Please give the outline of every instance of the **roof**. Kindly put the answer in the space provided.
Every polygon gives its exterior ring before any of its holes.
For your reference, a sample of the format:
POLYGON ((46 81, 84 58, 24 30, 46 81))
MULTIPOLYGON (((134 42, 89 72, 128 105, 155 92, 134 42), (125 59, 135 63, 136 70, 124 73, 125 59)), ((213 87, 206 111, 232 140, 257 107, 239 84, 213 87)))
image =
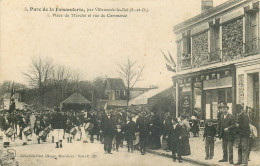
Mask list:
POLYGON ((178 31, 184 27, 190 26, 191 24, 206 18, 206 17, 216 14, 220 11, 224 10, 230 7, 235 4, 240 3, 238 2, 242 2, 251 1, 249 0, 227 0, 229 1, 225 2, 224 3, 210 9, 196 16, 189 19, 174 26, 174 31, 176 32, 178 31))
MULTIPOLYGON (((4 95, 4 99, 10 99, 11 97, 11 93, 5 93, 4 95)), ((19 99, 19 93, 15 93, 14 95, 15 99, 19 99)))
POLYGON ((76 92, 73 94, 61 103, 62 104, 89 104, 92 103, 83 96, 79 93, 76 92))
POLYGON ((119 106, 126 107, 127 105, 127 101, 125 100, 108 100, 107 103, 108 106, 119 106))
POLYGON ((119 78, 107 78, 107 83, 109 84, 109 88, 112 90, 124 90, 125 88, 125 86, 123 80, 119 78))
POLYGON ((166 88, 153 89, 144 93, 129 101, 129 105, 143 105, 148 103, 148 99, 158 94, 167 90, 173 86, 169 87, 165 89, 166 88))
POLYGON ((141 88, 135 87, 137 88, 131 88, 131 91, 148 91, 152 89, 157 89, 157 87, 147 88, 141 88))

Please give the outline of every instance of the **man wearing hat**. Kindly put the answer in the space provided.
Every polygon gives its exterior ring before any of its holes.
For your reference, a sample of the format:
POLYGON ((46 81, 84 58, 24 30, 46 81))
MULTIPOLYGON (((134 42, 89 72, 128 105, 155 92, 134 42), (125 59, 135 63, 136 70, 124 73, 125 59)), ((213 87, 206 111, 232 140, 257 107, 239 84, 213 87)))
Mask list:
POLYGON ((218 132, 219 138, 222 139, 223 158, 224 159, 219 160, 219 162, 228 162, 228 160, 230 164, 234 164, 233 159, 233 147, 235 139, 235 129, 236 127, 235 122, 235 118, 229 112, 228 114, 229 107, 225 104, 223 104, 222 109, 222 114, 219 121, 218 132))
POLYGON ((127 142, 128 151, 129 153, 131 149, 131 153, 133 153, 134 145, 133 147, 133 142, 135 138, 135 132, 136 128, 135 125, 136 125, 134 121, 132 119, 133 115, 131 114, 129 114, 128 117, 127 123, 123 126, 123 130, 125 138, 127 142))
POLYGON ((107 110, 105 110, 105 114, 104 112, 101 123, 101 133, 103 134, 104 138, 104 148, 105 154, 112 154, 111 149, 112 151, 112 141, 115 134, 116 127, 114 121, 113 122, 113 117, 111 116, 111 112, 107 110))
POLYGON ((56 109, 54 114, 53 114, 51 126, 52 127, 54 131, 53 130, 54 141, 56 144, 56 148, 62 148, 62 140, 64 135, 65 123, 66 122, 64 117, 60 111, 59 109, 56 109))
POLYGON ((242 165, 240 164, 247 165, 248 163, 249 143, 250 132, 249 119, 249 118, 247 114, 242 105, 238 104, 236 106, 236 110, 239 114, 238 115, 238 123, 236 124, 238 131, 238 163, 237 161, 236 165, 242 165))
POLYGON ((136 125, 138 133, 139 131, 140 143, 140 147, 141 153, 143 156, 146 152, 147 141, 149 133, 149 126, 148 119, 146 117, 146 112, 143 110, 140 115, 138 119, 137 120, 136 125))
POLYGON ((169 151, 170 146, 169 143, 168 139, 166 139, 166 137, 170 130, 172 126, 172 119, 170 115, 170 112, 167 111, 164 115, 165 115, 165 118, 163 122, 163 131, 162 142, 162 146, 163 150, 169 151))

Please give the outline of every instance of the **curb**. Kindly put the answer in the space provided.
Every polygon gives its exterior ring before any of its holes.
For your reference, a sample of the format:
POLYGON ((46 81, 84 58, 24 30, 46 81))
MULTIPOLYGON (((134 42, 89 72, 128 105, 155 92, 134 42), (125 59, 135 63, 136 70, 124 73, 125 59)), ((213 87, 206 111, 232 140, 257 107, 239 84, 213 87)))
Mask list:
MULTIPOLYGON (((183 162, 184 161, 198 165, 209 166, 220 166, 217 164, 212 164, 197 160, 192 159, 185 157, 181 157, 183 158, 183 162)), ((147 150, 147 152, 152 154, 165 157, 172 158, 172 155, 171 155, 167 153, 162 153, 151 150, 147 150)))

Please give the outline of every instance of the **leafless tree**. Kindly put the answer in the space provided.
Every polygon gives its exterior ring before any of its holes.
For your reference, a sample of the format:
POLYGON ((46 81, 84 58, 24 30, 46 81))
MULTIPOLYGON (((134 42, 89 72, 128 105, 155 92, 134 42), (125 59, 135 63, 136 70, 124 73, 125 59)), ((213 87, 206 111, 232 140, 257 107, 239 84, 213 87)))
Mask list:
POLYGON ((135 61, 131 61, 128 57, 127 63, 122 65, 120 63, 119 66, 119 74, 120 74, 122 79, 126 82, 126 92, 127 106, 127 108, 129 103, 130 97, 130 92, 133 87, 134 87, 137 82, 141 80, 142 74, 144 69, 144 65, 140 66, 139 64, 137 67, 137 62, 135 61))
POLYGON ((61 101, 63 101, 64 97, 64 90, 65 88, 72 78, 72 73, 70 69, 63 65, 57 65, 57 67, 55 67, 52 73, 53 83, 55 88, 57 103, 59 103, 60 102, 58 98, 58 96, 61 96, 61 101))
POLYGON ((73 90, 75 91, 79 91, 79 82, 82 81, 82 73, 78 70, 73 70, 71 76, 71 82, 73 86, 73 90))
POLYGON ((47 85, 50 83, 49 80, 53 71, 53 65, 51 59, 47 58, 39 57, 32 57, 31 60, 31 62, 29 70, 25 73, 24 74, 28 80, 30 85, 39 89, 39 93, 40 101, 43 106, 44 103, 44 96, 46 89, 47 85))

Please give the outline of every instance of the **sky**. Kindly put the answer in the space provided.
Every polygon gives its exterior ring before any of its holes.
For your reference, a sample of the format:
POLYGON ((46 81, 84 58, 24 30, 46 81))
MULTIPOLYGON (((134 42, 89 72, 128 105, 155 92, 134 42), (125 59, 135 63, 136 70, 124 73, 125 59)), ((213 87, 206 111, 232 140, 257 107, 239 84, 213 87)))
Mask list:
MULTIPOLYGON (((156 85, 160 87, 166 87, 172 84, 171 78, 174 73, 167 71, 165 64, 165 60, 160 50, 165 52, 169 51, 176 61, 176 51, 175 36, 173 32, 173 26, 194 16, 201 13, 201 0, 134 0, 130 1, 120 0, 36 0, 0 0, 0 81, 9 80, 26 84, 28 83, 25 77, 22 73, 28 71, 32 57, 50 57, 55 65, 60 64, 81 72, 83 80, 92 80, 97 77, 110 77, 115 78, 120 76, 118 72, 118 64, 125 64, 128 58, 134 61, 137 61, 137 65, 145 65, 142 81, 138 82, 136 86, 141 87, 147 87, 151 85, 156 85), (25 8, 30 9, 30 7, 37 8, 53 8, 57 7, 62 8, 82 8, 86 9, 99 8, 144 8, 149 10, 149 12, 142 12, 128 13, 128 17, 124 18, 92 18, 85 17, 81 18, 64 18, 52 17, 53 12, 33 11, 25 11, 25 8)), ((214 6, 219 5, 227 0, 214 0, 214 6)), ((89 14, 106 14, 112 12, 90 12, 89 14)), ((74 12, 66 12, 70 14, 74 12)))

